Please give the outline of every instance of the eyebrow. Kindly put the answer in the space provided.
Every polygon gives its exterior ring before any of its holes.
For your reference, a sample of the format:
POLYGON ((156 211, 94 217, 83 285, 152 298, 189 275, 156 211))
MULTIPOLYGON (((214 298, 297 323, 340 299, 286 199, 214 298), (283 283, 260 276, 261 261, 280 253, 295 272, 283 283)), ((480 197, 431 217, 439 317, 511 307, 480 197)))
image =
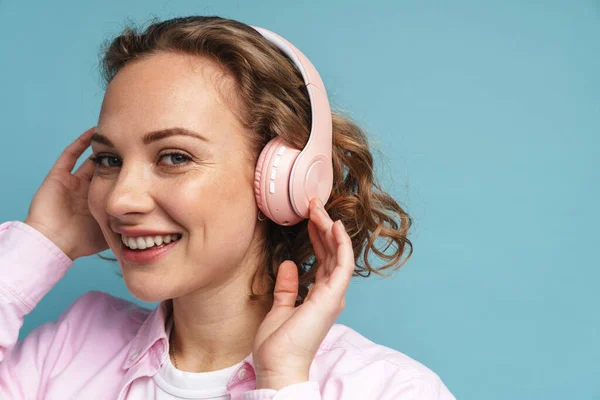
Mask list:
MULTIPOLYGON (((175 136, 186 136, 195 138, 208 143, 210 141, 205 137, 196 132, 184 128, 178 127, 174 127, 150 132, 144 135, 141 141, 146 145, 151 143, 168 137, 175 136)), ((96 131, 90 138, 90 142, 97 142, 111 147, 115 147, 112 141, 105 136, 101 134, 96 131)))

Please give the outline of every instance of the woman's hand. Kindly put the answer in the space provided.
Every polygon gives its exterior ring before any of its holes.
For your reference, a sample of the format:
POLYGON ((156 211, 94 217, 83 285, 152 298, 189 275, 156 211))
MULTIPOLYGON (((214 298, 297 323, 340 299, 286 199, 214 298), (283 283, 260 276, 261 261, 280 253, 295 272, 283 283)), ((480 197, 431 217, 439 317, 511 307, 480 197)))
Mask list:
POLYGON ((95 254, 109 248, 96 220, 92 216, 88 207, 88 188, 96 167, 94 163, 88 159, 72 174, 71 172, 82 153, 89 147, 90 139, 95 129, 95 126, 86 131, 66 148, 48 174, 33 198, 25 223, 38 230, 57 245, 72 261, 79 257, 95 254))
POLYGON ((315 283, 310 289, 302 305, 295 307, 298 290, 298 273, 296 264, 288 259, 279 266, 274 292, 274 304, 258 329, 253 346, 253 358, 256 370, 257 388, 269 388, 278 390, 290 384, 307 381, 309 377, 309 369, 320 345, 345 306, 345 294, 355 267, 353 250, 351 240, 341 222, 334 223, 316 197, 311 201, 308 228, 318 264, 315 283))

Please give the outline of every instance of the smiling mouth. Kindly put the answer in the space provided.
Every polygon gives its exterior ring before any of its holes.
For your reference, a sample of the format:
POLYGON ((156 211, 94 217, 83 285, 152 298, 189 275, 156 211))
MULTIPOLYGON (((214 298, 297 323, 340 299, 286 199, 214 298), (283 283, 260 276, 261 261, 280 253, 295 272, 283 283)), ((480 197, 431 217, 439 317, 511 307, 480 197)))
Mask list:
POLYGON ((178 241, 182 238, 182 234, 175 234, 172 236, 176 236, 176 238, 175 239, 171 238, 168 242, 164 241, 160 244, 155 243, 150 246, 143 249, 139 248, 134 249, 126 245, 123 241, 123 237, 119 234, 121 243, 123 249, 134 252, 143 252, 162 248, 178 241))

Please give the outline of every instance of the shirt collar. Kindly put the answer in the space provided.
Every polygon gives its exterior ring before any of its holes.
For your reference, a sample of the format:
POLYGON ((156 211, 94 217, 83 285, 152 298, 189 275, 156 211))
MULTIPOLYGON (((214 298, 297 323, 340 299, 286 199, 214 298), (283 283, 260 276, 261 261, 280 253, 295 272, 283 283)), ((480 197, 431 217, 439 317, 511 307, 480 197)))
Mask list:
MULTIPOLYGON (((157 342, 161 344, 157 348, 159 351, 158 355, 164 355, 168 350, 168 336, 166 330, 166 321, 172 312, 172 299, 163 301, 153 310, 148 314, 132 341, 125 360, 122 366, 123 369, 128 369, 140 361, 140 360, 157 342)), ((243 361, 242 365, 234 375, 232 381, 243 381, 254 375, 255 364, 251 353, 243 361)))
POLYGON ((130 347, 125 360, 122 366, 123 369, 129 369, 134 365, 158 342, 162 344, 161 353, 168 350, 168 339, 165 327, 166 318, 170 315, 172 308, 172 300, 169 299, 161 302, 158 307, 151 311, 144 320, 137 333, 130 343, 130 347))

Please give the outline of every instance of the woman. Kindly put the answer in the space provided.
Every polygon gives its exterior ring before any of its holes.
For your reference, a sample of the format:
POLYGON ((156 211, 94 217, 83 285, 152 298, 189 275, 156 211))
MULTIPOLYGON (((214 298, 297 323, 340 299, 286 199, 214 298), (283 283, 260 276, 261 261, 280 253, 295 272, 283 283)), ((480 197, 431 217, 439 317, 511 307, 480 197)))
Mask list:
POLYGON ((143 33, 128 29, 108 45, 102 62, 107 85, 98 123, 66 148, 35 195, 26 220, 0 224, 0 398, 155 399, 454 399, 435 372, 403 354, 376 344, 335 321, 345 305, 345 293, 352 274, 366 276, 396 266, 410 241, 406 237, 411 220, 398 204, 373 183, 372 159, 364 133, 348 118, 330 111, 325 95, 316 93, 320 82, 306 86, 311 64, 294 59, 270 32, 220 17, 187 17, 153 24, 143 33), (87 292, 55 321, 33 330, 23 342, 16 342, 23 319, 78 259, 110 248, 118 260, 127 287, 137 299, 161 304, 153 311, 101 292, 87 292), (301 149, 308 149, 313 140, 323 142, 310 150, 322 153, 310 176, 294 182, 293 190, 281 184, 301 149), (396 242, 397 250, 383 267, 375 270, 366 260, 377 236, 396 242), (94 154, 71 174, 79 157, 91 145, 94 154), (364 267, 354 263, 364 249, 364 267))

